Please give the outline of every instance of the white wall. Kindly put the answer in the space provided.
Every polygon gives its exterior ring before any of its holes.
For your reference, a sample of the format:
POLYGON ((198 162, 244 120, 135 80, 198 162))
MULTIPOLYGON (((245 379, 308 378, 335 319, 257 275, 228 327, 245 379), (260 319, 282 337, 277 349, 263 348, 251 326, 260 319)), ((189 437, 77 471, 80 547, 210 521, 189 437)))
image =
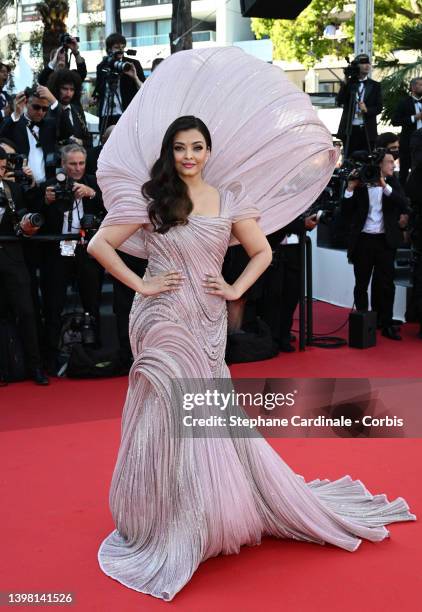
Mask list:
MULTIPOLYGON (((336 305, 351 308, 354 302, 353 293, 354 281, 353 266, 347 262, 346 252, 318 247, 316 243, 317 234, 315 230, 309 234, 311 238, 313 247, 313 297, 336 305)), ((394 318, 404 320, 404 316, 406 308, 406 288, 401 286, 396 286, 396 290, 394 308, 394 318)))

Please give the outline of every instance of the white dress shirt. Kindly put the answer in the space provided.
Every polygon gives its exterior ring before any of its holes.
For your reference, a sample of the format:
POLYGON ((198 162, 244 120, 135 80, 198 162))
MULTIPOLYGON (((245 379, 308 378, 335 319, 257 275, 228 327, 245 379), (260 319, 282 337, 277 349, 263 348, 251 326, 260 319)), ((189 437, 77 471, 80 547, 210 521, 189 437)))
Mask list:
POLYGON ((74 125, 72 113, 71 109, 71 105, 69 104, 70 105, 63 106, 63 110, 68 116, 71 124, 74 125), (67 110, 68 108, 69 110, 69 111, 67 110))
POLYGON ((78 233, 81 226, 80 222, 84 214, 83 204, 82 199, 74 200, 72 207, 72 221, 70 230, 69 228, 69 211, 64 213, 62 230, 62 234, 74 233, 78 233))
MULTIPOLYGON (((386 185, 383 189, 381 186, 367 186, 369 199, 369 208, 367 217, 364 225, 362 229, 362 233, 377 234, 381 234, 385 232, 384 221, 382 207, 382 199, 383 195, 390 196, 392 192, 392 189, 390 185, 386 185)), ((347 199, 353 197, 353 191, 349 191, 346 189, 344 196, 347 199)))
POLYGON ((420 112, 422 112, 422 100, 416 98, 412 96, 413 102, 414 100, 415 110, 415 115, 411 115, 411 121, 416 124, 416 129, 421 129, 422 127, 422 119, 420 119, 416 120, 416 114, 420 112))
POLYGON ((62 234, 77 234, 81 228, 81 220, 84 215, 84 209, 81 197, 79 200, 74 200, 72 207, 72 225, 69 230, 69 215, 70 211, 65 212, 63 216, 63 221, 62 234))

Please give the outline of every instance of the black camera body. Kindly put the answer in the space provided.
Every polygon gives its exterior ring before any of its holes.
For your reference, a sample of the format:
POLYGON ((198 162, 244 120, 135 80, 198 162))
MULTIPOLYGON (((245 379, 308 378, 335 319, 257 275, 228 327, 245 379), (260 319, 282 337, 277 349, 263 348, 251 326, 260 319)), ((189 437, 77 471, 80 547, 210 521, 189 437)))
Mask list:
POLYGON ((353 179, 359 179, 363 185, 377 185, 381 177, 380 163, 385 154, 385 150, 381 149, 376 149, 370 153, 366 151, 356 151, 354 152, 351 160, 347 160, 344 165, 352 170, 350 171, 348 176, 348 180, 353 179))
POLYGON ((73 191, 74 183, 73 179, 66 174, 63 169, 59 168, 56 172, 56 179, 57 183, 53 187, 53 188, 57 202, 59 200, 64 212, 66 212, 72 209, 74 200, 74 193, 73 191))
POLYGON ((23 169, 24 163, 27 159, 25 155, 21 154, 13 153, 8 153, 7 156, 7 167, 8 171, 12 171, 16 183, 20 184, 23 189, 28 189, 32 183, 32 179, 24 173, 23 169))
POLYGON ((348 63, 348 64, 343 70, 344 75, 346 79, 350 82, 354 83, 358 82, 360 75, 360 69, 359 64, 361 63, 357 60, 353 60, 353 61, 348 63))
POLYGON ((39 228, 44 224, 44 217, 39 213, 30 213, 25 209, 16 210, 14 204, 9 200, 4 189, 0 187, 0 207, 9 208, 12 214, 12 223, 14 232, 16 236, 20 237, 25 235, 20 225, 22 221, 30 222, 29 223, 32 227, 39 228))
MULTIPOLYGON (((111 51, 103 58, 107 66, 103 70, 109 75, 114 77, 119 76, 123 73, 127 72, 131 69, 132 63, 119 59, 121 55, 120 51, 111 51)), ((132 56, 136 55, 137 51, 130 49, 126 51, 127 54, 132 56)))
POLYGON ((69 48, 70 43, 74 40, 77 42, 81 42, 80 41, 79 37, 72 37, 69 33, 65 32, 60 35, 59 40, 59 46, 65 49, 69 48))

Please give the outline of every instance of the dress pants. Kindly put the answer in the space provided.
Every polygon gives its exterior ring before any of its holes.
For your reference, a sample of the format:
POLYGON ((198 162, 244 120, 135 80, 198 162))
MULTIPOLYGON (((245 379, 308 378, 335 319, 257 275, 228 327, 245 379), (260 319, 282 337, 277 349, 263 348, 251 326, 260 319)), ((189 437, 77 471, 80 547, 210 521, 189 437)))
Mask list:
POLYGON ((378 307, 378 320, 383 327, 390 326, 393 316, 393 310, 395 290, 394 281, 394 264, 396 249, 389 247, 386 241, 385 234, 370 234, 361 232, 353 256, 352 262, 354 267, 355 282, 354 297, 356 310, 368 311, 368 288, 372 273, 376 275, 376 282, 373 287, 375 294, 372 298, 372 303, 378 307))
MULTIPOLYGON (((132 359, 132 355, 129 337, 129 317, 135 293, 133 290, 113 277, 113 309, 116 319, 117 330, 120 348, 120 354, 121 358, 124 363, 130 363, 132 359)), ((122 252, 118 250, 118 255, 130 269, 139 276, 143 278, 147 264, 147 260, 138 258, 122 252)))
POLYGON ((61 256, 59 244, 45 244, 45 249, 43 261, 43 286, 45 291, 44 300, 46 339, 50 358, 58 352, 62 324, 61 317, 66 301, 67 287, 72 279, 76 279, 78 289, 84 312, 88 312, 95 320, 97 342, 99 345, 100 333, 100 316, 99 312, 101 297, 101 290, 104 271, 98 262, 88 254, 85 247, 78 245, 75 251, 75 257, 61 256))
POLYGON ((268 269, 265 277, 264 296, 261 305, 261 316, 269 326, 274 340, 279 343, 289 343, 294 314, 299 301, 300 291, 300 248, 298 244, 279 245, 275 252, 272 266, 268 269))
POLYGON ((19 320, 19 326, 21 333, 21 338, 25 355, 27 369, 31 372, 36 369, 41 367, 41 360, 38 337, 36 316, 32 298, 30 277, 24 259, 22 244, 4 246, 0 245, 0 290, 2 310, 10 307, 15 315, 19 320))

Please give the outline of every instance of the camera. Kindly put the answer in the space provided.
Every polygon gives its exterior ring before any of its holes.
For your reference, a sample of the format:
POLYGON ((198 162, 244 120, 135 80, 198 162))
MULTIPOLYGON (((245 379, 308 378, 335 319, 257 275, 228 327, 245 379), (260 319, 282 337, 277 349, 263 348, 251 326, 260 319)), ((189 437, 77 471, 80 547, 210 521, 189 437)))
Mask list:
POLYGON ((379 165, 385 155, 386 149, 375 149, 371 154, 366 151, 355 151, 352 155, 352 159, 347 161, 347 166, 352 169, 347 178, 348 180, 355 179, 359 179, 363 185, 377 185, 381 177, 381 170, 379 165))
POLYGON ((352 62, 348 62, 348 64, 343 70, 344 75, 346 79, 350 82, 357 82, 359 79, 360 73, 359 60, 354 59, 352 62))
POLYGON ((0 187, 0 207, 9 208, 12 215, 12 224, 16 236, 20 237, 25 235, 21 225, 22 221, 30 224, 34 228, 40 228, 44 223, 44 217, 39 213, 29 213, 26 209, 16 210, 13 202, 9 200, 4 189, 0 187))
MULTIPOLYGON (((106 68, 103 70, 110 75, 119 76, 123 73, 127 72, 131 69, 132 63, 119 59, 123 53, 120 51, 111 52, 103 58, 106 63, 106 68)), ((136 55, 136 50, 129 49, 125 52, 129 55, 132 56, 136 55)))
POLYGON ((67 49, 69 46, 71 42, 75 41, 79 43, 80 40, 79 37, 72 37, 69 33, 65 32, 60 35, 59 42, 59 46, 63 48, 63 49, 67 49))
MULTIPOLYGON (((81 229, 83 232, 81 235, 89 241, 100 227, 102 219, 93 214, 84 214, 80 221, 81 229)), ((82 244, 86 243, 86 241, 81 240, 82 244)))
POLYGON ((24 189, 30 187, 32 183, 32 179, 24 173, 23 169, 24 163, 27 159, 25 155, 21 154, 13 153, 9 153, 7 156, 7 171, 12 172, 16 183, 20 184, 24 189))
POLYGON ((74 182, 72 178, 67 176, 66 172, 61 168, 56 169, 56 179, 57 183, 53 187, 56 199, 61 202, 64 212, 71 210, 73 205, 74 199, 73 186, 74 188, 74 182))

